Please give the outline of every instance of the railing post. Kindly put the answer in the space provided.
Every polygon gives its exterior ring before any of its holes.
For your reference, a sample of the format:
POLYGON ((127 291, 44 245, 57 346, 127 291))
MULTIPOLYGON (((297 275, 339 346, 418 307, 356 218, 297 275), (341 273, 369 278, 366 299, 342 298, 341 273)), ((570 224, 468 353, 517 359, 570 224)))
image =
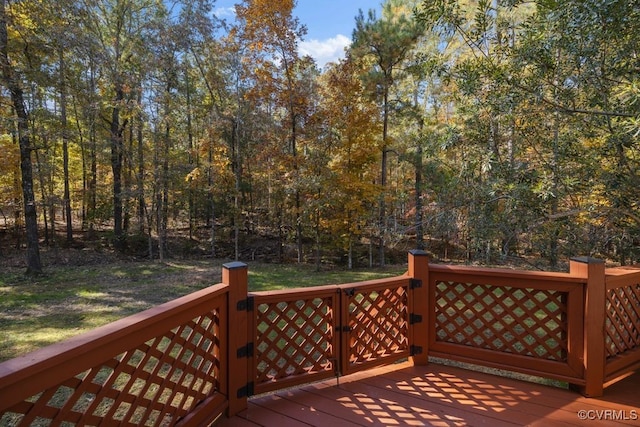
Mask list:
POLYGON ((606 289, 605 274, 605 266, 603 260, 587 257, 571 258, 570 265, 570 275, 586 278, 584 309, 584 373, 586 383, 584 387, 580 387, 579 392, 588 397, 595 397, 603 395, 605 366, 606 361, 605 352, 606 289))
POLYGON ((413 279, 413 294, 411 312, 414 316, 411 317, 419 320, 410 326, 410 344, 412 351, 411 362, 415 365, 425 365, 428 363, 429 325, 430 320, 428 294, 429 296, 429 259, 427 253, 421 250, 411 250, 408 255, 408 275, 413 279))
POLYGON ((242 353, 240 349, 248 345, 248 313, 247 309, 248 287, 248 268, 246 264, 239 262, 232 262, 223 265, 222 276, 222 283, 229 285, 229 306, 228 311, 229 315, 228 328, 228 371, 227 375, 228 383, 229 405, 227 411, 227 416, 231 417, 247 408, 247 393, 249 381, 248 365, 249 366, 247 355, 242 353))

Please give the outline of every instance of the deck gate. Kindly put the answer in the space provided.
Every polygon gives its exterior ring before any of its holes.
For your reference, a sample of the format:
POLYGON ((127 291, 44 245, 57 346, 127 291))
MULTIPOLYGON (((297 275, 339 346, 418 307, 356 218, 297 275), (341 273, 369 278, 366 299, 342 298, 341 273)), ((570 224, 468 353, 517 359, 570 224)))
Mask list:
MULTIPOLYGON (((257 292, 249 294, 249 344, 242 350, 249 359, 249 386, 241 392, 250 395, 272 391, 300 384, 349 374, 420 354, 424 348, 414 344, 412 340, 414 326, 427 321, 424 313, 412 311, 415 292, 421 288, 422 280, 412 276, 410 271, 406 275, 351 284, 272 292, 257 292)), ((425 334, 415 334, 426 339, 425 334)))

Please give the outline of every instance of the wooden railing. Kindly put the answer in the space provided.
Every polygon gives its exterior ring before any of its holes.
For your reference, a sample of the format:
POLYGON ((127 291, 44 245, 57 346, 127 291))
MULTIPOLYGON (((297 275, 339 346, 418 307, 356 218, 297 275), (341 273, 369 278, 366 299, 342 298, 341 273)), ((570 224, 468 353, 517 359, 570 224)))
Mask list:
POLYGON ((410 356, 409 331, 411 316, 409 311, 411 282, 406 276, 392 278, 351 284, 302 289, 284 292, 260 292, 250 294, 252 310, 251 323, 253 356, 250 371, 255 373, 255 394, 334 376, 351 373, 410 356))
POLYGON ((205 425, 224 413, 232 416, 247 407, 247 396, 355 372, 408 357, 416 364, 427 364, 430 356, 450 359, 566 381, 588 396, 599 396, 607 385, 640 367, 640 270, 628 268, 605 269, 603 262, 585 257, 572 260, 569 273, 537 272, 430 264, 424 251, 409 252, 408 272, 403 276, 357 283, 268 292, 248 292, 247 266, 242 263, 224 264, 222 283, 109 325, 70 340, 0 364, 0 425, 65 424, 74 425, 106 423, 124 425, 205 425))
POLYGON ((227 362, 228 316, 227 304, 228 284, 219 284, 110 324, 74 338, 0 364, 0 425, 14 426, 47 425, 121 425, 129 426, 192 425, 206 424, 227 408, 228 366, 227 362))
POLYGON ((610 382, 640 367, 640 269, 636 268, 621 267, 606 270, 605 283, 605 352, 606 362, 604 376, 605 383, 610 382))
POLYGON ((429 299, 430 303, 430 335, 429 354, 436 357, 456 359, 460 361, 523 372, 527 374, 554 378, 582 385, 583 373, 582 359, 583 353, 583 279, 567 274, 541 273, 506 270, 434 265, 430 267, 429 299))

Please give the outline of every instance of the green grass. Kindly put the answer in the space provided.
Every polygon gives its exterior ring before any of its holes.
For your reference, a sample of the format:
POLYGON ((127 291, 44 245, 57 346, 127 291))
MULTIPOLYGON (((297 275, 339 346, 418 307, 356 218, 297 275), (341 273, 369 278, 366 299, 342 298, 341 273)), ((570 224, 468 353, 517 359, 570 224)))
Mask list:
POLYGON ((249 291, 264 291, 326 285, 331 285, 363 281, 400 275, 406 273, 406 267, 400 266, 389 267, 384 269, 316 271, 315 267, 307 265, 289 265, 261 264, 249 267, 249 291))
MULTIPOLYGON (((0 361, 15 357, 114 321, 143 310, 220 282, 222 262, 189 260, 163 263, 118 261, 85 266, 69 266, 47 267, 44 275, 37 277, 24 276, 22 269, 8 267, 0 270, 0 361)), ((249 263, 249 290, 257 291, 354 282, 403 274, 407 268, 400 266, 369 270, 337 270, 316 272, 313 266, 249 263)))

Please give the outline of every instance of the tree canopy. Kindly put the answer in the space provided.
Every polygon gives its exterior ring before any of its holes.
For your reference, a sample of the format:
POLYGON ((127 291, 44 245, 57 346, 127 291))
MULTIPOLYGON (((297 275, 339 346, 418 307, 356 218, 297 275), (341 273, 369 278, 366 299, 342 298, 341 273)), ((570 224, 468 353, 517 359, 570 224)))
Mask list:
POLYGON ((483 262, 534 257, 554 266, 571 255, 593 255, 625 264, 640 259, 639 153, 640 119, 640 7, 629 1, 385 0, 380 17, 370 10, 355 15, 353 39, 343 58, 323 69, 297 48, 306 35, 306 27, 295 15, 296 0, 238 0, 235 20, 226 22, 212 15, 214 0, 182 1, 142 0, 107 0, 85 1, 1 0, 0 17, 1 114, 0 131, 0 226, 17 236, 17 246, 26 248, 28 271, 40 272, 39 246, 72 245, 105 233, 113 249, 164 260, 185 250, 238 259, 260 256, 274 260, 331 261, 353 266, 383 264, 399 250, 422 247, 437 257, 483 262), (172 236, 187 240, 179 248, 172 236))

